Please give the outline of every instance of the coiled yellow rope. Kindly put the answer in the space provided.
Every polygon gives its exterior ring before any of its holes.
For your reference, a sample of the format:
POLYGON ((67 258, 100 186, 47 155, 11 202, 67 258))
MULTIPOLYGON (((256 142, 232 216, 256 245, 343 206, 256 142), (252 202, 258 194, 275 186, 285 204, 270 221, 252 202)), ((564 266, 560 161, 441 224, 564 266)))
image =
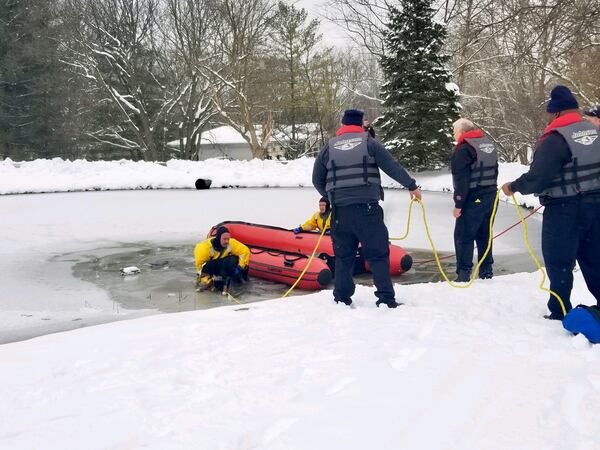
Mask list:
MULTIPOLYGON (((464 283, 458 284, 451 282, 441 266, 441 262, 431 235, 423 202, 413 198, 410 203, 405 234, 398 238, 390 238, 390 240, 403 240, 407 238, 409 234, 412 215, 412 206, 417 202, 421 208, 424 225, 427 237, 431 247, 440 273, 447 284, 454 288, 469 288, 474 282, 477 276, 480 267, 490 251, 493 237, 493 224, 499 202, 500 188, 495 195, 494 205, 489 225, 489 235, 487 247, 481 259, 476 266, 468 283, 464 283)), ((513 194, 512 199, 523 228, 524 242, 529 254, 536 265, 542 273, 542 279, 539 288, 553 296, 557 299, 561 307, 563 314, 566 315, 566 310, 562 298, 557 294, 544 286, 547 277, 544 269, 535 255, 529 242, 527 227, 526 223, 516 199, 513 194)))

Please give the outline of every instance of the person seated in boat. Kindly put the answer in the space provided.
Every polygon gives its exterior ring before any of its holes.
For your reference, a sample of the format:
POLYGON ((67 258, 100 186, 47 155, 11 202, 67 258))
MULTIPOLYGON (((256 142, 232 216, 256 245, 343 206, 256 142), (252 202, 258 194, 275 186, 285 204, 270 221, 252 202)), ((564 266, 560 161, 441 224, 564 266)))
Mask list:
POLYGON ((331 209, 329 199, 326 197, 322 197, 319 201, 319 210, 312 215, 311 218, 302 225, 292 230, 295 234, 297 234, 303 231, 310 231, 317 230, 321 233, 325 227, 325 233, 330 235, 331 221, 331 209))
POLYGON ((198 275, 196 282, 199 291, 214 287, 215 290, 222 291, 227 288, 228 284, 231 280, 241 283, 242 279, 247 280, 248 268, 250 257, 250 249, 242 243, 231 237, 229 230, 224 226, 219 226, 214 237, 196 244, 194 251, 195 263, 198 275))

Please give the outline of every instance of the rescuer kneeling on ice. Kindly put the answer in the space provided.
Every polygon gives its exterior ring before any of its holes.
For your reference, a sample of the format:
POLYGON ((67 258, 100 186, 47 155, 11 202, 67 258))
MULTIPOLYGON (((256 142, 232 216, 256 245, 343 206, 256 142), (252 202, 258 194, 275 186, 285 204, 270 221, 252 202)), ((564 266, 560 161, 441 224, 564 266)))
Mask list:
POLYGON ((195 262, 198 276, 196 281, 199 292, 213 287, 216 291, 222 291, 227 288, 228 281, 233 280, 239 282, 243 279, 247 279, 248 267, 250 256, 250 249, 242 243, 232 238, 228 229, 224 226, 219 226, 214 237, 197 244, 194 250, 195 262))
POLYGON ((310 231, 317 230, 321 233, 324 229, 326 234, 329 234, 331 226, 331 210, 330 203, 327 197, 322 197, 319 201, 319 210, 312 215, 311 218, 302 225, 292 230, 295 234, 305 231, 310 231))
POLYGON ((346 110, 342 120, 343 126, 337 131, 336 136, 327 143, 316 158, 313 170, 313 184, 322 196, 327 196, 331 201, 333 210, 332 233, 335 261, 335 278, 334 300, 348 305, 352 304, 352 296, 355 290, 355 285, 352 277, 359 243, 362 247, 362 254, 370 266, 376 288, 377 306, 384 304, 391 308, 398 307, 389 271, 389 234, 383 220, 383 210, 378 202, 384 198, 379 169, 410 190, 411 196, 420 200, 421 193, 415 181, 395 160, 392 155, 363 128, 363 112, 356 110, 346 110))

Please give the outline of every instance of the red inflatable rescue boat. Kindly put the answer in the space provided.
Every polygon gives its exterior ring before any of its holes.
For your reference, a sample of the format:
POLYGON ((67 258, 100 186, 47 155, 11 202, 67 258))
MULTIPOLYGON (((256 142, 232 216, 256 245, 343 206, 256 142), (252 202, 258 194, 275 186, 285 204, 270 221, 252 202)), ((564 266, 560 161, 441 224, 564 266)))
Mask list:
MULTIPOLYGON (((218 226, 226 226, 229 230, 232 237, 250 247, 269 249, 310 256, 319 240, 320 234, 313 232, 303 232, 295 234, 290 230, 278 227, 235 221, 229 221, 218 224, 218 226)), ((398 275, 409 270, 412 266, 412 257, 401 247, 390 244, 390 275, 398 275)), ((332 241, 330 235, 324 235, 314 256, 323 259, 333 261, 334 254, 332 241)), ((365 269, 369 271, 368 263, 365 269)))
MULTIPOLYGON (((249 275, 259 278, 265 279, 291 285, 296 281, 308 263, 309 256, 273 250, 254 248, 251 247, 251 254, 249 268, 249 275)), ((324 288, 332 282, 333 275, 325 260, 315 257, 310 261, 310 265, 297 285, 298 288, 306 290, 316 290, 324 288)))

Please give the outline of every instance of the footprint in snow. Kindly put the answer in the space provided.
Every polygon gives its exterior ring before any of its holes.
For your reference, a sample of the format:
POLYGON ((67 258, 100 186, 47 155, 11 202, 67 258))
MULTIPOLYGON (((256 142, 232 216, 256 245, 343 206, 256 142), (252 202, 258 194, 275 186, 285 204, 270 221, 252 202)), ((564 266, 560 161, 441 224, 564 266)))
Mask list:
POLYGON ((326 392, 326 395, 329 396, 335 395, 341 392, 347 388, 347 387, 355 382, 355 379, 350 377, 346 377, 339 380, 326 392))
POLYGON ((284 418, 277 420, 274 424, 267 428, 263 438, 263 444, 268 445, 278 437, 294 425, 299 419, 293 418, 284 418))
POLYGON ((404 371, 408 367, 410 363, 419 359, 426 353, 427 349, 425 348, 408 348, 401 350, 399 356, 389 360, 390 364, 395 370, 400 371, 404 371))
POLYGON ((596 435, 597 431, 597 419, 593 405, 600 403, 600 394, 586 386, 579 384, 570 383, 565 386, 563 392, 561 409, 562 415, 571 428, 576 431, 579 435, 591 437, 596 435))

